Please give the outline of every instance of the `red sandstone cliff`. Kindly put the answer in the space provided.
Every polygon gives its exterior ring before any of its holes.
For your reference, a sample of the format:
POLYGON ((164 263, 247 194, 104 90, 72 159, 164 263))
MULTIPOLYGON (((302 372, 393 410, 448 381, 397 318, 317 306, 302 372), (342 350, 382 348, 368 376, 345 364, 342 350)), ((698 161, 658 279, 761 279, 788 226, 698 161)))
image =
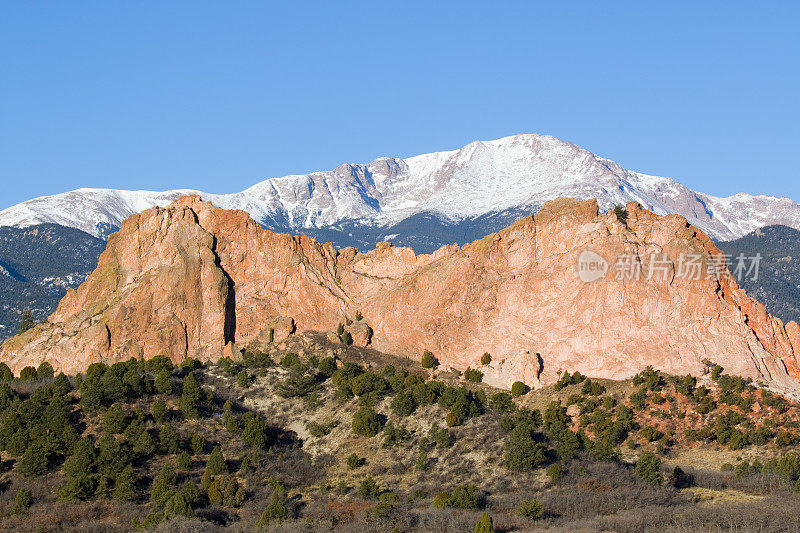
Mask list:
POLYGON ((538 214, 463 247, 447 246, 428 256, 387 244, 363 255, 350 248, 337 251, 330 245, 264 230, 244 212, 222 210, 189 195, 167 208, 154 208, 129 218, 110 240, 97 268, 77 291, 70 291, 47 322, 4 343, 0 356, 15 371, 48 359, 58 371, 76 372, 95 361, 166 355, 177 361, 188 356, 215 360, 229 340, 241 346, 264 341, 279 317, 292 317, 298 330, 330 330, 359 311, 373 330, 373 347, 386 352, 414 356, 429 348, 444 363, 460 368, 479 365, 481 353, 492 353, 492 367, 484 369, 488 382, 507 387, 518 378, 533 386, 555 380, 558 369, 578 370, 592 377, 627 378, 648 364, 672 373, 700 372, 703 358, 722 364, 730 372, 757 379, 783 390, 797 390, 800 373, 795 355, 800 349, 800 328, 794 323, 785 326, 742 290, 725 269, 717 276, 680 276, 678 261, 680 254, 707 257, 720 252, 710 239, 679 216, 658 216, 629 203, 627 224, 621 223, 613 213, 598 215, 596 202, 560 199, 547 203, 538 214), (590 249, 608 262, 607 276, 586 283, 578 276, 576 266, 582 251, 590 249), (615 262, 624 253, 641 262, 642 276, 637 279, 616 279, 615 262), (672 259, 651 270, 649 259, 654 254, 672 259))

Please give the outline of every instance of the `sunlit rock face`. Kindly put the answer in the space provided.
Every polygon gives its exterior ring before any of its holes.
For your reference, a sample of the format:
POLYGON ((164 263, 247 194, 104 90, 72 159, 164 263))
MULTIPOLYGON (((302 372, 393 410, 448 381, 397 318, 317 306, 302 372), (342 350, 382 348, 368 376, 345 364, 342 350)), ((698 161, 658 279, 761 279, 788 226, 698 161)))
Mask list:
POLYGON ((331 330, 361 314, 352 331, 358 342, 392 354, 417 357, 427 348, 446 366, 481 368, 488 383, 507 388, 518 379, 534 387, 555 381, 559 370, 579 371, 589 376, 619 378, 631 376, 648 365, 676 374, 701 373, 706 359, 723 365, 729 372, 753 378, 780 390, 795 391, 800 374, 795 355, 800 346, 800 328, 771 317, 760 303, 747 296, 725 268, 709 272, 709 265, 720 252, 709 238, 678 215, 658 216, 630 202, 624 223, 612 212, 599 215, 597 201, 559 198, 545 204, 537 214, 465 246, 446 246, 427 256, 385 244, 366 254, 264 229, 245 212, 220 209, 196 196, 186 196, 165 208, 155 207, 129 217, 111 238, 97 268, 78 289, 70 291, 47 322, 4 343, 0 356, 14 371, 49 360, 57 370, 74 374, 93 362, 166 355, 176 362, 190 356, 204 360, 219 358, 227 344, 263 346, 269 335, 331 330), (588 276, 581 270, 587 256, 605 269, 588 276), (697 276, 683 260, 690 257, 701 266, 697 276), (484 352, 493 355, 489 366, 479 364, 484 352))

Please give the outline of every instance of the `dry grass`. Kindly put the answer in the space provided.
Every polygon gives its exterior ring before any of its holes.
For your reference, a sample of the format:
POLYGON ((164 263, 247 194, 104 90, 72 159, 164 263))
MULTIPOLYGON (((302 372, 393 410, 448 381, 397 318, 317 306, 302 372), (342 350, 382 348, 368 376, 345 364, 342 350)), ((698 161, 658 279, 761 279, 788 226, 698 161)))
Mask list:
MULTIPOLYGON (((759 475, 740 479, 719 469, 725 463, 757 459, 763 462, 777 453, 775 446, 751 447, 735 452, 712 445, 678 445, 664 457, 665 473, 677 464, 695 476, 697 486, 681 490, 651 485, 634 476, 630 465, 595 462, 585 457, 566 465, 566 478, 553 485, 542 468, 528 473, 511 472, 501 464, 508 436, 499 428, 502 414, 487 406, 486 413, 450 430, 455 442, 451 448, 428 447, 428 468, 421 472, 415 467, 420 442, 434 422, 444 427, 446 411, 438 405, 421 406, 409 417, 399 418, 390 410, 390 398, 383 398, 375 408, 395 424, 404 426, 412 436, 400 446, 383 447, 383 435, 367 438, 352 435, 352 417, 359 407, 356 398, 340 402, 330 381, 322 385, 313 404, 300 398, 284 398, 275 392, 289 371, 278 366, 252 373, 252 385, 243 391, 233 378, 212 367, 205 370, 203 382, 221 401, 230 400, 237 406, 260 412, 275 430, 281 443, 262 457, 257 475, 242 473, 239 478, 248 491, 248 501, 240 510, 205 506, 193 520, 171 520, 158 525, 153 531, 251 531, 272 494, 266 482, 271 475, 288 487, 291 511, 301 518, 271 525, 270 531, 386 531, 396 527, 401 531, 471 531, 480 511, 432 508, 434 494, 461 485, 476 485, 485 495, 485 509, 492 514, 497 531, 724 531, 796 531, 798 521, 790 519, 800 500, 774 477, 759 475), (357 487, 369 475, 376 479, 381 488, 395 492, 400 500, 388 517, 375 517, 375 503, 358 499, 357 487), (546 516, 537 522, 514 515, 522 499, 535 498, 545 504, 546 516), (346 458, 353 453, 365 459, 365 465, 354 469, 347 466, 346 458), (315 436, 309 428, 310 421, 329 428, 328 434, 315 436)), ((143 518, 150 506, 146 501, 122 505, 104 501, 71 504, 55 501, 54 488, 64 480, 59 473, 30 481, 13 478, 13 489, 0 494, 0 529, 19 531, 126 531, 133 517, 143 518), (34 504, 28 516, 7 516, 15 491, 27 483, 34 492, 34 504)), ((271 349, 274 361, 289 352, 320 357, 334 353, 346 361, 356 361, 377 372, 387 364, 429 377, 418 363, 369 350, 332 344, 322 335, 293 336, 271 349)), ((229 434, 218 420, 190 421, 183 427, 204 435, 208 441, 225 442, 225 454, 234 470, 247 447, 229 434)), ((549 388, 532 391, 514 402, 543 411, 553 399, 565 401, 582 387, 573 385, 557 392, 549 388)), ((593 380, 601 383, 619 404, 638 388, 630 381, 593 380)), ((489 396, 499 391, 484 384, 467 384, 448 372, 439 372, 436 377, 446 383, 482 390, 489 396)), ((652 414, 650 407, 637 415, 640 423, 660 424, 665 421, 652 414)), ((634 450, 622 446, 623 459, 634 461, 646 444, 634 450)), ((195 461, 193 473, 198 474, 209 450, 195 461)), ((152 463, 150 473, 154 474, 166 458, 152 463)), ((0 472, 0 483, 10 480, 10 472, 0 472)))
POLYGON ((765 499, 764 495, 751 494, 735 489, 718 490, 702 487, 691 487, 681 491, 690 495, 693 501, 703 504, 708 505, 723 503, 742 503, 754 502, 765 499))

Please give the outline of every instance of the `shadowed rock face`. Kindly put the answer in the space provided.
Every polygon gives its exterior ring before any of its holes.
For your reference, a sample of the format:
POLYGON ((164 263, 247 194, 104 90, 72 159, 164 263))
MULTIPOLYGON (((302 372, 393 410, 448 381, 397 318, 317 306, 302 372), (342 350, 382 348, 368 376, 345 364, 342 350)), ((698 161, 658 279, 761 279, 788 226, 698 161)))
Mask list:
POLYGON ((0 356, 15 371, 48 359, 57 370, 76 373, 95 361, 167 355, 176 362, 188 356, 216 360, 229 341, 241 346, 265 342, 270 326, 281 317, 292 317, 297 331, 330 329, 359 312, 372 330, 371 343, 377 350, 415 357, 428 348, 445 364, 458 368, 479 367, 482 353, 492 353, 492 365, 482 368, 487 382, 508 388, 515 379, 534 386, 555 381, 558 369, 578 370, 592 377, 625 378, 650 365, 674 373, 701 372, 704 358, 722 364, 729 372, 757 379, 783 390, 796 390, 800 376, 795 355, 800 349, 800 328, 792 322, 786 327, 745 294, 726 270, 717 275, 682 276, 678 262, 680 255, 698 254, 704 258, 720 253, 710 239, 679 215, 657 216, 631 202, 625 225, 612 213, 598 215, 597 202, 560 199, 547 203, 536 216, 524 218, 502 231, 463 246, 446 246, 429 255, 416 255, 412 250, 384 245, 364 255, 349 247, 337 252, 330 244, 264 230, 243 211, 225 211, 190 195, 165 208, 154 208, 129 218, 111 239, 96 269, 77 291, 70 291, 47 322, 4 343, 0 356), (586 283, 577 273, 578 258, 588 249, 608 263, 607 275, 586 283), (617 279, 616 260, 625 253, 643 265, 639 279, 617 279), (653 254, 672 259, 650 267, 653 254))

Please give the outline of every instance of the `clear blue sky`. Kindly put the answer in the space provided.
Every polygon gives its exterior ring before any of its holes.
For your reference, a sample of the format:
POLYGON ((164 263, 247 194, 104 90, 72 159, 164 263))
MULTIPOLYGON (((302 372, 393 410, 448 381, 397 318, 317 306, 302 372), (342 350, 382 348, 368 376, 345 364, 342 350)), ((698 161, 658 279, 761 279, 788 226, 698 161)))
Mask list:
POLYGON ((800 200, 798 157, 800 142, 800 3, 796 2, 329 2, 4 2, 0 6, 0 209, 32 197, 83 187, 162 189, 184 187, 216 192, 235 192, 269 177, 334 168, 344 162, 367 162, 379 156, 409 156, 523 132, 553 134, 638 171, 675 177, 690 187, 721 196, 740 191, 784 195, 800 200))

